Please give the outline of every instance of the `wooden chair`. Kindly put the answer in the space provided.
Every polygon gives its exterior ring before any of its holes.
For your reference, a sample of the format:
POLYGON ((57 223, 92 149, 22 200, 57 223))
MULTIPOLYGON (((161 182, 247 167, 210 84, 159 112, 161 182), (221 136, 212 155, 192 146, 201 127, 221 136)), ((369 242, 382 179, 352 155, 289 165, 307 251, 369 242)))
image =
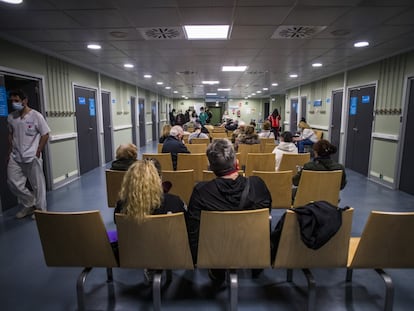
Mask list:
POLYGON ((146 153, 142 154, 142 159, 157 159, 161 166, 161 169, 164 170, 173 170, 171 155, 170 153, 146 153))
POLYGON ((270 240, 269 209, 262 209, 258 210, 223 212, 201 211, 197 266, 198 268, 219 269, 230 269, 229 273, 230 281, 230 310, 237 310, 238 282, 237 273, 234 269, 266 268, 270 267, 270 240))
POLYGON ((241 168, 244 168, 246 164, 247 160, 247 154, 250 153, 260 153, 260 144, 251 144, 253 145, 245 144, 239 144, 238 147, 238 151, 236 152, 240 153, 240 157, 239 162, 241 168))
POLYGON ((191 144, 186 144, 187 149, 193 154, 200 153, 206 153, 207 146, 208 145, 204 143, 198 144, 193 143, 191 144))
POLYGON ((361 237, 350 238, 350 247, 348 260, 347 281, 352 281, 352 273, 353 269, 374 269, 382 278, 385 283, 386 287, 384 310, 389 311, 393 310, 393 303, 394 289, 391 277, 382 269, 390 268, 403 269, 410 268, 414 268, 414 237, 413 233, 414 223, 414 212, 399 213, 372 211, 365 226, 361 237))
POLYGON ((297 166, 302 166, 306 163, 310 161, 310 153, 301 153, 297 154, 285 153, 282 157, 281 162, 279 166, 279 171, 284 171, 291 170, 295 176, 296 172, 297 174, 297 166))
POLYGON ((262 151, 264 153, 272 153, 275 148, 278 145, 275 143, 267 143, 263 146, 262 151))
POLYGON ((144 221, 140 223, 122 214, 116 214, 120 263, 121 268, 143 269, 144 268, 157 270, 155 273, 152 286, 153 294, 153 306, 156 311, 161 310, 161 284, 162 270, 186 269, 190 270, 194 269, 188 241, 188 237, 183 213, 177 213, 175 214, 157 215, 147 216, 144 221))
POLYGON ((261 145, 260 149, 262 153, 264 153, 267 151, 264 151, 266 145, 269 144, 273 144, 273 147, 272 152, 275 146, 276 146, 275 141, 275 139, 273 138, 260 138, 260 147, 261 145))
POLYGON ((228 130, 226 131, 227 135, 227 138, 230 139, 232 138, 233 132, 234 131, 228 130))
POLYGON ((158 153, 162 153, 163 144, 162 143, 158 143, 157 147, 157 151, 158 153))
POLYGON ((225 132, 212 132, 211 134, 210 132, 210 137, 213 139, 218 138, 222 139, 223 138, 228 138, 227 133, 225 132))
POLYGON ((56 267, 84 267, 76 282, 78 310, 85 310, 85 299, 84 286, 89 273, 93 267, 103 267, 107 268, 107 281, 111 286, 109 289, 112 296, 114 295, 113 286, 112 268, 119 265, 110 244, 106 230, 99 211, 75 212, 52 212, 35 210, 35 217, 45 260, 47 266, 56 267))
POLYGON ((259 176, 265 183, 272 197, 272 208, 290 208, 292 201, 292 171, 275 171, 271 172, 267 171, 258 171, 254 170, 252 173, 253 176, 259 176))
POLYGON ((247 156, 246 164, 245 169, 245 176, 248 177, 252 175, 253 170, 262 171, 275 171, 275 155, 271 153, 248 153, 247 156))
POLYGON ((121 171, 111 170, 107 169, 105 172, 107 197, 108 207, 115 207, 117 202, 119 198, 119 193, 121 189, 123 179, 126 172, 127 171, 121 171))
POLYGON ((189 144, 188 143, 189 134, 184 134, 183 137, 183 139, 182 139, 185 144, 189 144))
POLYGON ((323 131, 321 130, 313 130, 315 134, 319 141, 320 140, 323 138, 323 131))
POLYGON ((342 170, 330 171, 318 171, 302 170, 301 176, 294 200, 293 207, 296 207, 305 205, 311 201, 317 201, 322 200, 327 201, 336 206, 338 205, 342 174, 342 170))
POLYGON ((299 227, 296 215, 293 211, 287 211, 273 268, 283 268, 288 269, 287 278, 288 283, 292 281, 293 273, 292 269, 301 269, 306 277, 308 285, 308 311, 315 311, 316 283, 309 268, 330 268, 345 267, 347 260, 350 234, 352 225, 352 220, 353 210, 352 208, 342 212, 342 225, 338 232, 324 245, 320 248, 316 250, 308 248, 302 241, 299 227))
POLYGON ((194 185, 194 170, 193 169, 189 170, 185 170, 169 171, 162 170, 162 181, 170 181, 172 185, 171 189, 170 189, 169 193, 177 195, 181 198, 186 205, 188 205, 192 192, 194 185))
MULTIPOLYGON (((203 170, 208 170, 208 160, 204 149, 204 153, 196 153, 186 154, 182 153, 178 154, 177 161, 177 170, 185 170, 194 169, 194 182, 198 182, 203 180, 203 170)), ((201 145, 205 148, 207 146, 201 145)))
MULTIPOLYGON (((191 140, 191 144, 202 144, 209 145, 210 143, 210 139, 208 138, 194 138, 191 140)), ((187 146, 188 148, 188 145, 187 146)))

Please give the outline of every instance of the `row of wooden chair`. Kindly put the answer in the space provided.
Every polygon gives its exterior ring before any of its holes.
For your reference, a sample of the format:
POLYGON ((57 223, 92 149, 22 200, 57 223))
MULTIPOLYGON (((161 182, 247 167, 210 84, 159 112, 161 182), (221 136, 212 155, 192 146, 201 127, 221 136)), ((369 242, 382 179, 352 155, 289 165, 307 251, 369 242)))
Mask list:
MULTIPOLYGON (((292 281, 292 269, 302 269, 308 283, 308 310, 315 310, 316 290, 316 282, 310 270, 314 268, 347 268, 347 281, 351 281, 352 269, 375 269, 386 283, 385 311, 392 311, 393 287, 391 277, 384 272, 384 268, 414 268, 414 251, 411 246, 414 241, 412 230, 414 223, 414 213, 399 213, 371 212, 361 237, 355 238, 350 237, 353 209, 348 209, 342 213, 342 225, 338 232, 323 246, 316 250, 307 248, 301 240, 299 226, 294 211, 287 211, 276 257, 272 264, 270 257, 270 241, 269 214, 268 209, 231 212, 212 212, 202 211, 200 227, 197 268, 205 268, 228 269, 230 280, 230 310, 237 310, 238 288, 237 269, 272 268, 288 269, 287 281, 292 281)), ((152 286, 154 310, 161 310, 161 294, 160 290, 162 270, 185 269, 194 270, 190 252, 183 213, 148 216, 145 222, 139 223, 122 215, 116 214, 117 221, 119 248, 119 266, 112 250, 99 211, 65 213, 57 212, 35 211, 36 220, 45 260, 48 266, 85 267, 77 281, 78 310, 85 310, 84 287, 88 274, 94 266, 107 268, 108 281, 112 282, 112 267, 157 269, 152 286)))

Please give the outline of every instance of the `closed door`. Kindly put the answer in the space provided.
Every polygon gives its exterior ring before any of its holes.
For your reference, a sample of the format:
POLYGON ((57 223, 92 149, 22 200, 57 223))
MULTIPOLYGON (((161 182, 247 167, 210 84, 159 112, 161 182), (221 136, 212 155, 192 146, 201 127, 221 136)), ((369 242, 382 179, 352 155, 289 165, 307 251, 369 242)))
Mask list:
POLYGON ((151 104, 151 113, 152 131, 152 139, 153 141, 157 141, 157 116, 157 105, 155 101, 152 101, 151 104))
POLYGON ((222 106, 218 107, 214 107, 209 107, 209 111, 211 112, 212 116, 211 121, 210 119, 210 124, 214 125, 221 124, 221 120, 223 112, 222 111, 222 106))
POLYGON ((290 112, 290 131, 293 133, 297 131, 297 123, 298 105, 298 100, 297 98, 295 99, 291 99, 290 112))
POLYGON ((137 134, 136 136, 137 130, 136 113, 137 109, 136 104, 136 99, 135 97, 131 97, 130 101, 131 115, 132 133, 132 140, 133 144, 137 145, 137 134))
POLYGON ((77 138, 78 144, 79 158, 80 174, 83 174, 99 166, 98 136, 96 114, 96 92, 95 90, 74 86, 76 114, 77 132, 78 136, 77 138))
POLYGON ((338 162, 339 158, 339 154, 340 150, 339 151, 340 143, 340 135, 341 121, 342 109, 343 91, 339 91, 341 92, 334 92, 332 95, 332 116, 330 128, 330 137, 331 143, 337 147, 338 148, 338 152, 332 155, 331 158, 337 162, 338 162))
POLYGON ((371 146, 372 127, 373 117, 373 111, 375 100, 375 86, 369 86, 350 90, 349 100, 348 125, 347 134, 346 157, 346 167, 366 176, 368 175, 370 150, 371 146))
POLYGON ((412 138, 414 131, 414 79, 410 79, 409 82, 408 93, 409 91, 409 97, 407 109, 407 118, 405 124, 405 135, 403 144, 401 169, 400 178, 399 189, 410 194, 414 195, 414 185, 413 181, 414 163, 414 147, 412 142, 412 138))
POLYGON ((140 143, 140 147, 142 147, 146 145, 146 141, 145 120, 145 101, 143 98, 139 98, 138 102, 139 114, 139 131, 140 143))
POLYGON ((103 118, 104 143, 105 157, 105 162, 107 163, 112 161, 113 159, 113 148, 112 133, 111 110, 110 97, 110 93, 104 92, 102 92, 101 95, 102 106, 103 118))
POLYGON ((304 95, 304 97, 301 97, 301 116, 305 118, 307 117, 307 99, 304 95))

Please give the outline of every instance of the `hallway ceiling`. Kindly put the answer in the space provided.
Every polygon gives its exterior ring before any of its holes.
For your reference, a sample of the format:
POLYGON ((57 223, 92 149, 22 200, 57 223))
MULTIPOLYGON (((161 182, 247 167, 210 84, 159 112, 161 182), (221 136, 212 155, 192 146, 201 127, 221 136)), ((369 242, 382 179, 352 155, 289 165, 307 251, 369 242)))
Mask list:
POLYGON ((414 0, 198 0, 24 0, 23 4, 14 6, 0 2, 0 37, 7 40, 131 83, 171 97, 205 98, 206 93, 213 93, 230 98, 241 98, 247 96, 267 98, 271 95, 284 93, 287 89, 379 60, 414 48, 414 0), (229 40, 186 40, 182 25, 213 25, 231 25, 229 40), (246 72, 221 72, 222 65, 248 65, 246 72), (160 32, 167 33, 173 38, 149 39, 148 34, 153 35, 160 32), (352 44, 363 39, 371 43, 368 47, 356 49, 352 44), (90 43, 100 44, 103 49, 95 51, 85 48, 90 43), (305 38, 284 38, 294 30, 305 38), (221 82, 217 85, 202 85, 203 80, 216 80, 221 82), (318 68, 311 67, 315 61, 324 65, 318 68), (134 68, 123 68, 125 63, 133 64, 134 68), (153 78, 145 79, 143 74, 151 74, 153 78), (218 87, 232 90, 230 91, 217 91, 218 87), (293 73, 298 74, 297 78, 288 77, 293 73), (164 85, 156 85, 160 80, 164 85), (262 92, 252 96, 257 90, 262 92))

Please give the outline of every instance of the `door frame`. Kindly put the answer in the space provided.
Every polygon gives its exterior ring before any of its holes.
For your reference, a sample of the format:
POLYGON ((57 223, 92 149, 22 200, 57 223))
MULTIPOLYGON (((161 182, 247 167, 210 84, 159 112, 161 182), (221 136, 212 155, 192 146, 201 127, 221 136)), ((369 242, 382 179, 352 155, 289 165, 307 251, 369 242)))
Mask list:
MULTIPOLYGON (((373 130, 375 127, 375 109, 377 101, 378 84, 378 80, 373 81, 362 84, 347 86, 345 95, 346 95, 346 100, 345 104, 343 108, 345 112, 343 116, 344 128, 344 134, 342 139, 344 143, 343 146, 342 159, 345 166, 346 161, 347 149, 348 130, 349 124, 350 92, 353 90, 368 87, 375 87, 375 97, 373 110, 374 114, 371 127, 371 137, 369 142, 370 146, 368 165, 368 173, 366 177, 370 180, 374 179, 370 175, 371 170, 371 166, 373 147, 373 130)), ((341 157, 338 158, 341 160, 341 157)))
POLYGON ((328 122, 328 138, 331 143, 332 141, 332 131, 333 113, 333 109, 334 103, 333 102, 334 94, 338 93, 342 93, 341 111, 341 123, 337 126, 339 126, 339 139, 338 146, 336 146, 338 150, 338 163, 344 163, 342 159, 344 154, 343 151, 343 144, 342 142, 344 139, 343 121, 344 117, 344 100, 346 96, 343 87, 331 90, 330 105, 330 110, 329 114, 330 114, 328 122))
MULTIPOLYGON (((72 88, 72 102, 74 111, 76 112, 76 104, 75 91, 75 87, 85 89, 91 91, 95 91, 96 97, 95 101, 96 103, 95 107, 96 111, 97 136, 98 150, 98 166, 102 166, 103 160, 101 153, 102 147, 102 143, 100 138, 100 134, 102 131, 101 124, 102 126, 102 118, 98 117, 102 115, 102 111, 100 105, 101 101, 97 98, 101 96, 97 86, 82 85, 82 83, 73 81, 71 84, 72 88)), ((78 131, 77 126, 76 115, 75 114, 74 123, 74 127, 76 135, 76 153, 77 157, 78 177, 81 176, 80 167, 79 151, 78 142, 78 131)))
POLYGON ((106 162, 105 153, 105 145, 104 147, 105 141, 105 131, 103 121, 104 123, 104 118, 103 114, 104 112, 102 98, 102 93, 110 94, 109 95, 109 109, 110 129, 110 133, 112 145, 112 151, 111 149, 112 154, 112 158, 115 159, 114 144, 114 132, 113 121, 112 100, 112 92, 109 90, 104 89, 100 89, 100 104, 102 108, 102 133, 103 147, 104 149, 102 150, 104 153, 102 157, 106 162))

